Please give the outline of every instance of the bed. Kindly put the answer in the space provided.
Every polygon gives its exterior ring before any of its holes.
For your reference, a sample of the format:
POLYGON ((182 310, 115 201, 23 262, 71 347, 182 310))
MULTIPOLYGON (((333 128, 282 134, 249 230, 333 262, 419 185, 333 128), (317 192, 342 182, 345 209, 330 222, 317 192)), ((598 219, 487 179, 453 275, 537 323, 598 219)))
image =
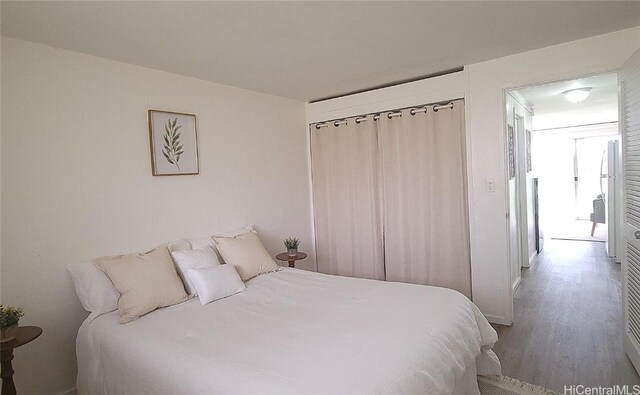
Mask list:
POLYGON ((491 348, 497 340, 496 333, 475 305, 460 293, 443 288, 333 276, 296 269, 284 268, 276 272, 261 275, 247 282, 247 291, 201 306, 195 298, 181 304, 158 310, 127 324, 118 324, 118 311, 112 312, 82 324, 77 339, 78 375, 77 384, 79 394, 109 393, 127 394, 302 394, 409 393, 446 394, 478 394, 476 374, 500 374, 500 363, 491 348))

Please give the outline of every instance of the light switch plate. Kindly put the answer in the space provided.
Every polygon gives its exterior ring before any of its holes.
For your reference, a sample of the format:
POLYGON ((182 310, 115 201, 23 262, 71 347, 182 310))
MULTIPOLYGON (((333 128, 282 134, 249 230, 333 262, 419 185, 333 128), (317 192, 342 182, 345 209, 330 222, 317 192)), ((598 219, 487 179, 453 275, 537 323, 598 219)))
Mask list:
POLYGON ((495 179, 491 178, 485 180, 485 191, 488 193, 494 193, 495 191, 495 179))

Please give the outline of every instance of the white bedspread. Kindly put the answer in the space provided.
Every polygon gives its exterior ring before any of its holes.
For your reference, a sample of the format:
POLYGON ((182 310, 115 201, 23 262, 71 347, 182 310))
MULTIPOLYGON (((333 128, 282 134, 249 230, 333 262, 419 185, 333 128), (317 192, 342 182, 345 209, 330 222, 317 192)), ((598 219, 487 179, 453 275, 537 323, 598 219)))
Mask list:
POLYGON ((202 306, 195 300, 156 311, 127 324, 117 324, 117 311, 104 315, 89 324, 85 322, 79 331, 77 342, 79 393, 123 394, 162 393, 198 394, 266 393, 291 394, 419 393, 440 394, 452 393, 455 384, 478 360, 478 374, 499 373, 499 362, 490 349, 497 340, 495 332, 474 304, 457 292, 441 288, 340 277, 293 269, 285 269, 278 272, 259 276, 247 283, 248 291, 202 306))

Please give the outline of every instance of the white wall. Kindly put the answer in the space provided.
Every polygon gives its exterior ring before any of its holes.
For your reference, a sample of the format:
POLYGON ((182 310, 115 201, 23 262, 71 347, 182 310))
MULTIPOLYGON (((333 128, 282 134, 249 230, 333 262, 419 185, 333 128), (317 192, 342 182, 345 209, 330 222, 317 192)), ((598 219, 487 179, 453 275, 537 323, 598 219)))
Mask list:
MULTIPOLYGON (((618 118, 618 111, 617 106, 610 103, 606 103, 598 107, 594 106, 585 110, 579 108, 574 111, 547 113, 539 113, 536 106, 536 115, 533 122, 534 130, 545 130, 570 127, 577 125, 602 124, 602 123, 617 122, 618 118)), ((617 98, 614 98, 616 105, 617 103, 617 98)))
POLYGON ((469 118, 472 140, 471 147, 473 167, 471 197, 475 207, 474 212, 476 216, 472 230, 472 267, 474 299, 484 313, 494 322, 509 324, 513 318, 513 309, 506 261, 508 237, 505 212, 507 208, 506 189, 506 163, 504 153, 505 140, 504 103, 504 89, 560 80, 568 78, 615 70, 640 47, 640 27, 621 31, 475 64, 469 66, 469 118), (496 194, 484 193, 484 183, 487 178, 496 178, 496 194))
POLYGON ((312 253, 298 266, 314 268, 304 103, 112 61, 9 38, 2 38, 1 108, 2 112, 2 219, 2 303, 23 306, 27 313, 21 323, 44 327, 42 338, 17 350, 14 362, 16 385, 21 393, 58 393, 75 386, 75 334, 85 316, 64 266, 69 262, 87 260, 96 256, 144 250, 178 237, 204 236, 251 223, 256 225, 270 253, 282 252, 281 239, 291 235, 301 238, 301 249, 312 253), (151 177, 147 120, 147 109, 163 109, 197 114, 200 176, 151 177))

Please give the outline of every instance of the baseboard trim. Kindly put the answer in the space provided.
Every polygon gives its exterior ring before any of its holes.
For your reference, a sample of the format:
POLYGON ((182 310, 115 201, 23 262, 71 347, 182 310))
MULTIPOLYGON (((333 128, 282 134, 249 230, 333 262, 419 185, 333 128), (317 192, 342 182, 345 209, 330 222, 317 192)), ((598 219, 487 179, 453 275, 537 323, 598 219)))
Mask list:
POLYGON ((58 395, 76 395, 77 393, 77 389, 75 386, 65 391, 59 393, 58 395))
POLYGON ((528 267, 529 268, 531 268, 533 265, 535 261, 535 259, 538 255, 538 253, 535 249, 533 253, 529 258, 528 267))
POLYGON ((514 294, 518 288, 520 284, 521 280, 521 276, 519 276, 514 284, 513 283, 512 290, 512 294, 514 294))
POLYGON ((485 313, 485 318, 491 323, 496 324, 510 326, 512 325, 512 323, 506 321, 505 317, 501 316, 487 315, 485 313))

